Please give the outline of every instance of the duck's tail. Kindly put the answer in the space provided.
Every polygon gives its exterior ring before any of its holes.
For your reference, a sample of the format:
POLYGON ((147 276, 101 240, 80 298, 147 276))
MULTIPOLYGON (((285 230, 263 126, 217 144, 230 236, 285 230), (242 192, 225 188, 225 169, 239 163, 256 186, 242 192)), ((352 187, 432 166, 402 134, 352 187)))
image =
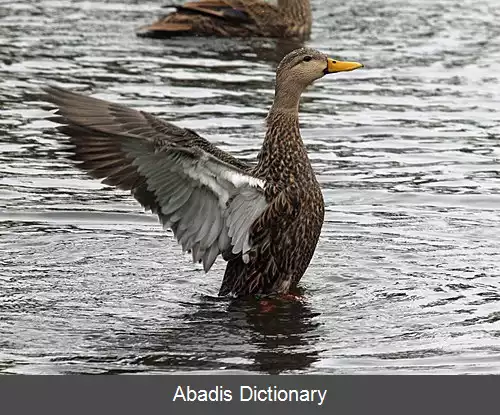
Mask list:
POLYGON ((144 37, 167 37, 188 34, 192 32, 193 28, 192 24, 188 23, 177 23, 160 20, 152 24, 140 27, 136 32, 137 36, 144 37))

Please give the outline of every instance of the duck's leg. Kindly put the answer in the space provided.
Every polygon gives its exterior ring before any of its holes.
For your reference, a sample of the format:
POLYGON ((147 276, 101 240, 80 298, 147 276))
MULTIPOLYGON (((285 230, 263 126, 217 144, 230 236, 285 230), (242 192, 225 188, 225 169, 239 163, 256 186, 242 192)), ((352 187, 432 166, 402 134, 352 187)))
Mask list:
POLYGON ((304 300, 303 294, 302 296, 300 292, 290 292, 285 294, 281 294, 274 297, 265 297, 258 299, 258 303, 261 312, 265 313, 274 311, 277 306, 282 302, 300 302, 304 300))
POLYGON ((281 294, 278 298, 285 301, 302 301, 304 297, 297 293, 288 293, 286 294, 281 294))
POLYGON ((276 307, 276 305, 272 302, 268 300, 261 300, 258 302, 259 306, 260 312, 264 313, 268 313, 274 311, 276 307))

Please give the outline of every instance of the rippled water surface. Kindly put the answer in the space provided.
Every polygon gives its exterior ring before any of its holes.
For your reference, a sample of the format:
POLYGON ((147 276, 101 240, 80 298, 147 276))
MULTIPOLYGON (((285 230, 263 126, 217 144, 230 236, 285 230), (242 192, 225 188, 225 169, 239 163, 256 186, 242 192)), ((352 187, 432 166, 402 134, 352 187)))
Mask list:
POLYGON ((310 44, 337 57, 364 62, 366 69, 324 78, 307 91, 301 105, 302 134, 325 194, 326 220, 316 254, 302 281, 304 301, 278 304, 268 313, 257 303, 234 303, 216 298, 224 267, 221 259, 207 275, 181 251, 174 241, 130 196, 86 177, 62 157, 61 142, 36 95, 38 86, 51 82, 149 111, 195 130, 227 150, 247 159, 255 159, 264 133, 263 120, 273 97, 273 71, 283 52, 295 46, 271 40, 184 39, 158 40, 135 38, 134 29, 160 15, 163 1, 32 1, 0 2, 0 373, 222 372, 314 373, 500 373, 500 83, 500 4, 495 0, 313 0, 314 26, 310 44))

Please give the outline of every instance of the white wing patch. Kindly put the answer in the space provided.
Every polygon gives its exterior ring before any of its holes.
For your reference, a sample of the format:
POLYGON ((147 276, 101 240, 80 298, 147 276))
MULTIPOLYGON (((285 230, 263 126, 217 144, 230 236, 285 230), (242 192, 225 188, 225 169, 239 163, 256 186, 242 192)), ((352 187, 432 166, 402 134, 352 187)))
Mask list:
POLYGON ((224 173, 223 177, 232 182, 235 187, 242 187, 246 185, 253 187, 258 187, 264 190, 265 183, 263 180, 247 175, 242 174, 238 172, 228 172, 227 177, 224 173))
POLYGON ((162 151, 137 157, 133 163, 141 174, 146 178, 148 189, 154 193, 161 210, 160 218, 163 224, 171 228, 184 251, 191 250, 195 262, 203 261, 205 272, 209 270, 220 252, 235 255, 241 254, 245 262, 249 261, 248 252, 251 248, 250 233, 251 226, 268 205, 263 192, 265 182, 242 171, 220 160, 198 148, 194 149, 170 147, 162 151))

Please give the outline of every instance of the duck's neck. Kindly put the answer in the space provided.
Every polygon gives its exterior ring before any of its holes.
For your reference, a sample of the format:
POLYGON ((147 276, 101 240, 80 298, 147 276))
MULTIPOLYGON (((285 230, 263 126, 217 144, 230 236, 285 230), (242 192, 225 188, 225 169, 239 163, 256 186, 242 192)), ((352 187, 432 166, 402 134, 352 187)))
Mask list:
POLYGON ((273 130, 277 128, 281 128, 284 130, 279 134, 272 135, 277 137, 282 136, 288 131, 292 131, 296 132, 297 138, 302 142, 300 138, 298 115, 301 95, 304 89, 300 83, 294 81, 290 82, 286 79, 281 79, 277 74, 274 100, 267 117, 268 134, 265 137, 270 136, 270 130, 273 130))
POLYGON ((262 149, 259 155, 259 160, 257 172, 262 177, 275 183, 293 182, 293 181, 310 174, 311 168, 309 160, 300 134, 298 112, 300 92, 293 90, 286 92, 282 90, 276 92, 274 103, 270 110, 266 120, 267 126, 267 130, 262 149))
POLYGON ((285 150, 290 146, 302 146, 303 144, 300 134, 298 114, 298 111, 284 110, 280 109, 273 106, 269 112, 266 119, 267 129, 266 135, 264 141, 264 146, 269 145, 275 148, 280 148, 285 150))
POLYGON ((303 89, 297 84, 284 84, 276 87, 274 101, 272 106, 269 112, 268 119, 274 114, 285 113, 293 113, 298 121, 298 114, 300 99, 303 89))

